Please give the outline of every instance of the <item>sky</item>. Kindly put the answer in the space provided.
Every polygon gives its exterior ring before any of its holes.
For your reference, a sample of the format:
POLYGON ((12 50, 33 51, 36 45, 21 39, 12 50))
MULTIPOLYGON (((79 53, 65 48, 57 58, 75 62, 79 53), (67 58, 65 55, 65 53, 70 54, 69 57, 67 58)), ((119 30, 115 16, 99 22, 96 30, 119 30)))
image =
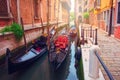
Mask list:
POLYGON ((74 11, 74 1, 76 0, 71 0, 71 11, 70 9, 71 12, 74 11))

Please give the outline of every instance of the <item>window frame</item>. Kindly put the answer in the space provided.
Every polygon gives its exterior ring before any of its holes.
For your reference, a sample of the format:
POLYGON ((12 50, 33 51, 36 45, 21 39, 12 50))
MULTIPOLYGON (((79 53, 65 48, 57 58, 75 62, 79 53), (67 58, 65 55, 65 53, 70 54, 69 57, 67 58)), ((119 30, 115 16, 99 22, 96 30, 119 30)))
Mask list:
POLYGON ((12 15, 10 11, 10 4, 11 0, 6 0, 7 4, 7 11, 8 15, 6 16, 4 16, 0 15, 0 18, 12 18, 12 15))
POLYGON ((115 18, 116 16, 115 25, 116 26, 120 26, 120 23, 117 23, 118 16, 117 18, 118 12, 118 2, 120 2, 120 0, 117 0, 116 5, 116 13, 114 14, 116 14, 115 18))
POLYGON ((116 13, 116 24, 119 25, 120 25, 120 23, 118 23, 118 2, 120 5, 120 0, 118 0, 117 4, 116 13))
POLYGON ((39 7, 38 8, 39 4, 38 0, 33 0, 33 4, 34 14, 34 19, 38 19, 39 17, 38 13, 39 14, 38 12, 40 11, 38 11, 39 7))
POLYGON ((97 0, 97 5, 100 6, 101 4, 101 0, 97 0))

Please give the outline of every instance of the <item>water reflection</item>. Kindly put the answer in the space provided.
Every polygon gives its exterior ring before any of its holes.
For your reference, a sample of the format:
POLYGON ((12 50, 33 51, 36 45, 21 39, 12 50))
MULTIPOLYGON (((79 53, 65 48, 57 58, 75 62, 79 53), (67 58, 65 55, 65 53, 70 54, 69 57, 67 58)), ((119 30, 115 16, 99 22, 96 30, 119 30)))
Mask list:
POLYGON ((41 57, 41 58, 31 65, 29 66, 25 69, 17 72, 10 75, 7 74, 7 71, 5 65, 1 65, 0 68, 0 80, 78 80, 75 67, 74 68, 75 61, 74 56, 75 52, 75 48, 74 43, 72 43, 71 48, 71 52, 68 56, 65 61, 61 66, 58 71, 54 72, 54 71, 50 65, 49 61, 48 60, 48 55, 47 53, 41 57))
POLYGON ((76 72, 75 63, 75 56, 74 58, 75 52, 75 48, 74 44, 75 46, 74 41, 71 46, 71 60, 69 68, 69 74, 67 78, 67 80, 78 80, 76 72))

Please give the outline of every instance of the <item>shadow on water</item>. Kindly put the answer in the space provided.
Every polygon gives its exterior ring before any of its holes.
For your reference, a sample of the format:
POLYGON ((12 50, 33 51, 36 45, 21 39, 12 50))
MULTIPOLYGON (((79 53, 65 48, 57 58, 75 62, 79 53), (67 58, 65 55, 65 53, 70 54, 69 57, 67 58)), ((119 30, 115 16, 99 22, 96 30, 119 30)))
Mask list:
MULTIPOLYGON (((58 70, 55 72, 50 65, 49 61, 48 60, 48 53, 47 53, 40 57, 40 59, 39 59, 35 62, 29 66, 25 69, 19 71, 10 75, 7 74, 7 71, 5 65, 0 66, 0 80, 83 80, 78 78, 80 77, 77 75, 81 75, 79 73, 79 71, 77 71, 76 70, 75 66, 74 68, 75 61, 75 57, 74 59, 75 50, 74 52, 75 48, 74 43, 72 43, 71 48, 71 52, 66 59, 59 69, 60 70, 58 70)), ((77 69, 78 70, 80 69, 77 69)))

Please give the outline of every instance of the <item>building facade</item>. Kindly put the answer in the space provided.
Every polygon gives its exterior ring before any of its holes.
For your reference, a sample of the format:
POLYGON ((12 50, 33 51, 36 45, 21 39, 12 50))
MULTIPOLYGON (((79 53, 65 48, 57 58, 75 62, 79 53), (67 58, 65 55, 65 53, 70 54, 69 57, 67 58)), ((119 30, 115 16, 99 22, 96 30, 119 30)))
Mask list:
POLYGON ((75 23, 78 27, 79 23, 86 22, 83 15, 84 15, 85 12, 88 12, 88 1, 90 0, 75 0, 75 10, 74 8, 75 14, 75 23))
POLYGON ((113 35, 115 27, 114 28, 115 23, 115 19, 114 21, 115 17, 115 13, 116 15, 115 10, 116 0, 90 0, 89 2, 89 6, 90 4, 92 5, 88 7, 93 9, 91 13, 90 11, 90 18, 88 18, 94 20, 92 24, 92 22, 89 23, 100 28, 109 33, 110 27, 110 17, 112 17, 112 25, 111 32, 113 35), (113 7, 112 10, 112 16, 110 16, 111 12, 111 7, 113 7))
POLYGON ((114 32, 114 36, 119 39, 120 39, 120 0, 116 0, 115 4, 116 2, 115 9, 114 22, 114 28, 115 26, 114 32))
POLYGON ((97 16, 95 12, 95 7, 96 5, 94 0, 89 0, 88 2, 88 6, 89 18, 89 24, 91 24, 93 26, 99 26, 97 25, 98 23, 97 16))
MULTIPOLYGON (((6 25, 10 25, 11 24, 14 22, 21 24, 21 18, 22 18, 25 31, 25 34, 27 42, 29 42, 35 39, 41 35, 43 33, 41 32, 48 33, 47 27, 47 23, 48 21, 51 26, 48 27, 52 28, 54 24, 54 26, 58 26, 58 24, 60 25, 69 24, 69 18, 70 4, 70 0, 0 0, 0 29, 4 28, 6 25)), ((6 49, 6 48, 10 48, 11 50, 16 48, 17 47, 24 45, 24 43, 23 38, 20 42, 16 42, 13 34, 9 33, 8 33, 4 35, 0 34, 0 55, 4 54, 6 49)))

